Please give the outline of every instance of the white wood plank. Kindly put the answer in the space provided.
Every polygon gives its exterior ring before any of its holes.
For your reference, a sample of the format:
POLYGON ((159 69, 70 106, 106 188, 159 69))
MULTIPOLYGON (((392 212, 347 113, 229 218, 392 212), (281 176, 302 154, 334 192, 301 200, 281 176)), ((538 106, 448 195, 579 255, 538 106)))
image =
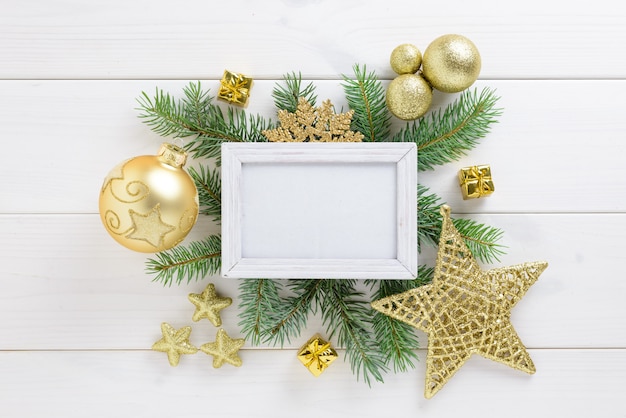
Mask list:
MULTIPOLYGON (((499 103, 505 110, 500 122, 480 145, 461 161, 440 167, 433 172, 420 173, 419 181, 428 186, 459 212, 626 212, 626 199, 619 197, 626 188, 626 177, 621 175, 626 146, 619 138, 626 129, 626 119, 622 117, 621 99, 626 93, 626 81, 493 81, 477 85, 495 88, 502 99, 499 103), (457 182, 457 172, 462 166, 491 163, 496 192, 488 198, 463 201, 457 182)), ((138 118, 135 99, 144 90, 150 94, 158 87, 179 95, 185 81, 144 80, 140 81, 1 81, 0 124, 3 128, 4 143, 11 146, 11 158, 5 158, 0 166, 0 178, 11 180, 0 182, 0 213, 96 213, 98 192, 103 178, 116 163, 132 156, 155 153, 163 139, 149 130, 138 118)), ((270 117, 276 114, 271 95, 275 81, 258 81, 253 88, 249 111, 270 117)), ((317 81, 320 99, 331 98, 339 109, 346 102, 338 81, 317 81)), ((436 105, 442 105, 459 96, 435 94, 436 105)), ((214 92, 219 82, 212 80, 204 84, 214 92)))
MULTIPOLYGON (((238 280, 214 277, 201 282, 165 288, 143 272, 146 255, 132 252, 116 244, 104 230, 97 215, 2 215, 0 219, 0 261, 0 334, 11 337, 0 339, 0 350, 53 349, 140 349, 149 347, 158 338, 160 322, 165 321, 175 326, 194 325, 194 332, 201 336, 215 333, 215 328, 206 321, 192 324, 193 305, 186 300, 189 292, 199 293, 209 281, 215 283, 219 292, 234 299, 234 304, 222 313, 224 329, 238 336, 238 280)), ((622 271, 623 249, 622 236, 626 226, 626 214, 601 215, 508 214, 504 215, 472 215, 473 219, 504 229, 508 254, 496 266, 544 260, 550 265, 512 312, 513 324, 526 345, 535 348, 589 347, 594 348, 626 347, 626 312, 623 296, 626 292, 622 271)), ((319 318, 310 318, 307 329, 288 347, 299 347, 311 334, 325 331, 319 318)), ((203 222, 193 229, 188 239, 198 239, 211 230, 210 222, 203 222)), ((420 264, 434 265, 434 252, 431 248, 420 257, 420 264)))
POLYGON ((170 367, 163 353, 147 351, 0 352, 0 403, 6 416, 28 418, 46 416, 67 418, 82 417, 89 411, 89 417, 134 416, 170 416, 203 417, 207 415, 241 417, 284 417, 322 415, 330 418, 347 416, 376 417, 393 415, 429 417, 453 416, 476 417, 493 416, 522 417, 547 415, 577 417, 599 416, 610 418, 623 416, 623 389, 626 384, 626 350, 529 350, 538 371, 531 376, 476 356, 470 359, 441 391, 429 401, 423 398, 425 362, 418 362, 416 370, 397 375, 387 375, 385 384, 375 384, 370 388, 350 374, 349 365, 340 359, 316 379, 300 364, 292 350, 243 351, 239 352, 244 364, 239 369, 226 365, 219 369, 212 369, 210 358, 202 353, 183 357, 178 367, 170 367))
POLYGON ((224 5, 202 1, 190 1, 177 7, 164 0, 132 1, 115 0, 91 2, 36 0, 4 0, 0 19, 0 78, 24 79, 73 78, 217 78, 227 68, 252 75, 257 78, 276 78, 289 71, 301 70, 305 76, 316 78, 337 78, 338 74, 349 72, 354 62, 365 63, 388 77, 393 76, 388 63, 390 53, 395 46, 407 42, 415 43, 423 52, 433 39, 447 33, 461 33, 473 40, 483 56, 482 78, 613 78, 626 76, 626 59, 616 48, 626 42, 626 15, 619 4, 611 0, 598 0, 591 6, 584 1, 550 2, 531 0, 517 4, 504 4, 495 0, 464 1, 458 0, 447 2, 445 7, 432 7, 406 0, 369 2, 366 8, 357 0, 334 2, 272 0, 261 2, 236 0, 224 5))

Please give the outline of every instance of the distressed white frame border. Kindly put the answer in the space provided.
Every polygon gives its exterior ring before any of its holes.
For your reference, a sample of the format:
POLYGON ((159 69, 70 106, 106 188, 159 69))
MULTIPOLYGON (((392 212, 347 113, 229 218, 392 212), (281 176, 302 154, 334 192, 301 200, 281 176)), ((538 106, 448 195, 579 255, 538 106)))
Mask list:
POLYGON ((221 150, 222 168, 222 276, 228 278, 292 278, 383 279, 414 279, 417 274, 417 152, 415 143, 224 143, 221 150), (326 259, 260 258, 242 258, 241 227, 241 189, 242 165, 247 163, 396 163, 396 185, 397 189, 396 216, 397 257, 393 259, 326 259))

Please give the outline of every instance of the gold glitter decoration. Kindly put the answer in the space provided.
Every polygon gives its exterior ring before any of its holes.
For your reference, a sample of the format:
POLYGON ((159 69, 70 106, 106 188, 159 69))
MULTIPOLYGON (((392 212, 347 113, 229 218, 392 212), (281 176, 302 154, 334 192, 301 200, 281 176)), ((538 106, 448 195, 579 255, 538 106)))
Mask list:
POLYGON ((232 299, 228 297, 221 297, 217 295, 214 284, 209 283, 201 294, 196 294, 192 293, 188 295, 189 301, 195 305, 196 309, 193 315, 192 320, 196 322, 203 318, 207 318, 213 325, 217 327, 221 326, 222 321, 219 312, 232 304, 232 299))
POLYGON ((321 338, 320 334, 315 334, 301 347, 297 354, 298 358, 302 363, 313 375, 317 377, 322 374, 331 363, 336 360, 338 356, 336 351, 331 347, 330 343, 321 338))
POLYGON ((495 190, 489 165, 481 165, 477 166, 464 167, 459 172, 459 182, 464 200, 475 198, 478 198, 492 194, 495 190))
POLYGON ((374 309, 423 331, 428 335, 428 343, 425 397, 430 398, 444 386, 473 353, 531 374, 536 371, 530 356, 510 322, 510 311, 547 267, 547 262, 534 262, 482 271, 450 219, 450 208, 444 205, 441 209, 443 221, 433 283, 371 303, 374 309))
POLYGON ((292 113, 285 110, 280 110, 277 115, 281 125, 275 129, 262 131, 263 135, 271 142, 361 142, 364 137, 362 133, 350 131, 350 127, 354 111, 338 114, 334 114, 334 107, 330 100, 325 100, 321 107, 313 107, 305 98, 299 97, 296 113, 292 113))
POLYGON ((231 339, 223 329, 219 329, 216 336, 216 342, 204 344, 199 348, 203 352, 214 357, 213 364, 213 368, 220 368, 225 362, 237 367, 242 366, 242 361, 237 353, 242 346, 244 345, 245 341, 244 339, 231 339))
POLYGON ((221 99, 237 105, 245 106, 248 100, 253 82, 252 78, 247 77, 243 74, 235 73, 225 70, 222 78, 220 82, 220 86, 217 97, 221 99))
POLYGON ((189 338, 192 331, 191 327, 187 326, 184 327, 179 330, 174 329, 172 326, 166 323, 162 323, 161 328, 163 338, 153 344, 152 349, 153 350, 167 353, 168 359, 171 366, 178 366, 181 354, 194 354, 199 350, 189 342, 189 338))
POLYGON ((164 143, 157 154, 140 156, 129 159, 114 167, 104 180, 99 199, 99 210, 102 221, 108 233, 120 244, 130 249, 141 252, 159 252, 173 247, 182 241, 195 223, 198 215, 198 193, 193 180, 182 168, 186 161, 186 154, 184 150, 172 144, 164 143))
POLYGON ((405 74, 415 74, 419 69, 422 62, 422 55, 419 49, 415 45, 406 43, 398 46, 392 51, 390 58, 390 64, 394 72, 400 75, 405 74))
POLYGON ((432 89, 428 84, 421 76, 413 74, 405 74, 399 76, 392 80, 387 89, 386 96, 386 104, 391 113, 403 120, 414 120, 424 115, 428 110, 432 101, 432 89))
POLYGON ((423 57, 422 70, 424 78, 436 89, 443 92, 451 93, 463 91, 472 85, 478 77, 481 69, 481 58, 478 49, 469 39, 461 35, 449 34, 435 39, 426 49, 423 57))

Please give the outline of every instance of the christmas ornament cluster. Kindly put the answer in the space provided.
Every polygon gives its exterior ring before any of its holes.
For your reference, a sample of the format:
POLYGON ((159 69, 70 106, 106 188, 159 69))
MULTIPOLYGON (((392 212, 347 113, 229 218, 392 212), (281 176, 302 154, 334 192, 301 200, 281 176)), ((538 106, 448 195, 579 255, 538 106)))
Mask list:
POLYGON ((424 115, 431 106, 433 94, 433 88, 442 92, 449 93, 461 92, 469 87, 475 82, 479 75, 481 67, 481 58, 478 50, 472 41, 462 35, 448 34, 439 37, 429 44, 422 57, 421 51, 415 45, 407 43, 398 46, 391 52, 390 63, 392 68, 398 75, 387 87, 386 102, 390 112, 400 119, 407 120, 414 120, 424 115))

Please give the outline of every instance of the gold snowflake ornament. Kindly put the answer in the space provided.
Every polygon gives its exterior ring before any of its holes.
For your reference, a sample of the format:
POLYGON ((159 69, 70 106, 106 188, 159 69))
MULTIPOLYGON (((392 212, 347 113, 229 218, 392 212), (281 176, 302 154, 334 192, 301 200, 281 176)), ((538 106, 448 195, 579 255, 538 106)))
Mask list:
POLYGON ((271 142, 361 142, 364 137, 361 133, 350 130, 354 110, 344 113, 336 114, 330 100, 324 101, 320 107, 314 107, 304 98, 300 96, 295 114, 282 109, 277 114, 281 125, 275 129, 262 131, 263 135, 271 142))

